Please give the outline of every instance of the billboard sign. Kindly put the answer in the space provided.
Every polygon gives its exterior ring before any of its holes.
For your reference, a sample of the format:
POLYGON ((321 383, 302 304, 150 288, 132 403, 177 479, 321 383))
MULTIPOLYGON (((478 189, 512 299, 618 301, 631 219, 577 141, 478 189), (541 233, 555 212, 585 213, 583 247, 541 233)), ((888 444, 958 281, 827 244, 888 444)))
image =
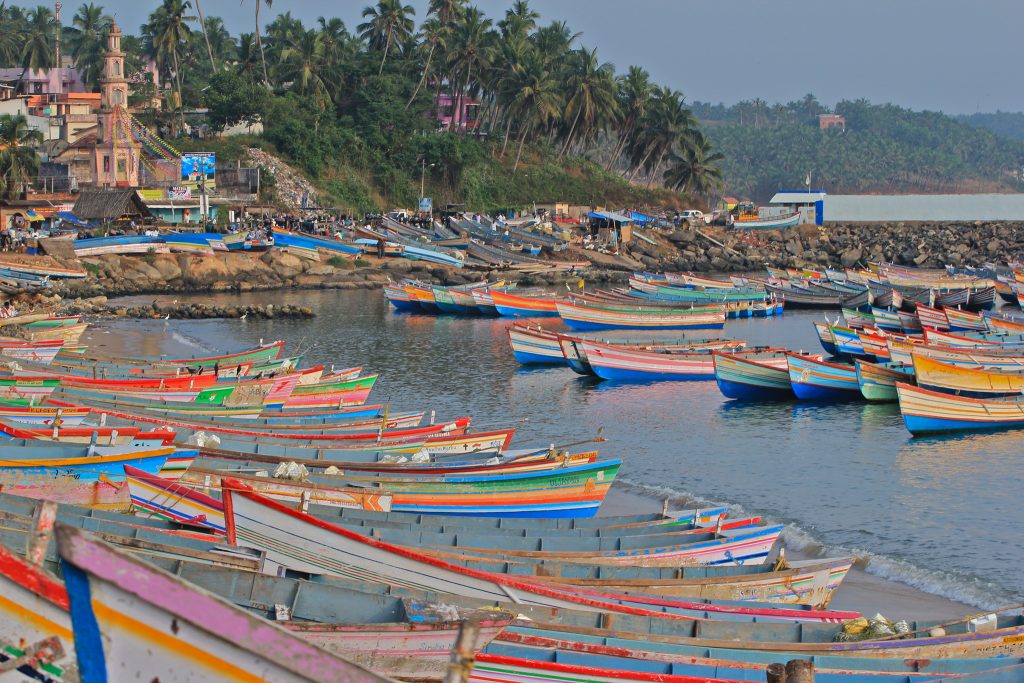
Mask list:
POLYGON ((215 189, 215 153, 186 153, 181 156, 181 178, 182 184, 190 188, 198 194, 201 186, 205 183, 206 193, 213 193, 215 189))
POLYGON ((430 213, 432 210, 432 198, 428 197, 420 197, 419 200, 419 212, 424 213, 430 213))

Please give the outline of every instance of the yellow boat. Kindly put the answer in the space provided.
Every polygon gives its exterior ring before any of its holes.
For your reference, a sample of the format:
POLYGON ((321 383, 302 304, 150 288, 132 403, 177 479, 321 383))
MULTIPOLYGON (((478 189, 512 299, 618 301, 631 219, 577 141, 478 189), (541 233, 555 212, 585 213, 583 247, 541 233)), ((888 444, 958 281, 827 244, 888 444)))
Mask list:
POLYGON ((918 387, 950 393, 960 396, 983 398, 1020 395, 1024 389, 1024 373, 989 369, 981 367, 960 366, 942 362, 923 354, 914 352, 912 356, 918 387))

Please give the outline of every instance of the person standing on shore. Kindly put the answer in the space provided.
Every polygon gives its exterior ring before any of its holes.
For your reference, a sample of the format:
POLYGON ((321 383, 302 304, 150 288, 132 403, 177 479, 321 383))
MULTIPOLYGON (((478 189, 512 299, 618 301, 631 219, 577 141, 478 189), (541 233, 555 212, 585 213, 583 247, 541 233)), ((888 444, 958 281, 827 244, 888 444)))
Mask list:
POLYGON ((382 238, 378 238, 376 246, 377 250, 377 254, 378 258, 384 258, 385 254, 385 240, 382 238))

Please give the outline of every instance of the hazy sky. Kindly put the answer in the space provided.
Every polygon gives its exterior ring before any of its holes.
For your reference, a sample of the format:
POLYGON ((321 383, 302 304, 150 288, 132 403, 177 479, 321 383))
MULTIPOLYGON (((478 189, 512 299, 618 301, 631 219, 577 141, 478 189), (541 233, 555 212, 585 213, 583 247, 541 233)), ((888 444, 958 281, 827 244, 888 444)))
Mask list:
MULTIPOLYGON (((544 22, 560 18, 582 34, 581 45, 598 47, 600 56, 621 71, 635 63, 648 69, 654 79, 685 92, 686 99, 730 103, 759 96, 770 102, 794 100, 811 91, 825 104, 862 97, 878 102, 891 102, 916 109, 938 109, 952 114, 980 111, 1024 111, 1021 34, 1024 24, 1024 0, 531 0, 544 22)), ((274 0, 272 9, 262 8, 260 17, 268 21, 276 14, 287 10, 309 24, 320 15, 341 17, 353 31, 368 0, 274 0)), ((201 0, 204 13, 222 16, 232 32, 253 30, 253 0, 201 0)), ((134 33, 158 0, 95 0, 113 12, 126 29, 134 33)), ((477 0, 476 4, 490 16, 498 20, 512 0, 477 0)), ((405 0, 415 7, 421 20, 428 0, 405 0)), ((65 2, 70 14, 78 2, 65 2)))

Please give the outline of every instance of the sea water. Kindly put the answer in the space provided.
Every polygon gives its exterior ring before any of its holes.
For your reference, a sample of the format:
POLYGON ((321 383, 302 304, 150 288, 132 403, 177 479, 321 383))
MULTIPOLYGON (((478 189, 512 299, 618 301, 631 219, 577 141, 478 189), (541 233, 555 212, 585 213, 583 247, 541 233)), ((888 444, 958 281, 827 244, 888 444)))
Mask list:
MULTIPOLYGON (((420 315, 395 312, 379 291, 323 291, 269 294, 196 296, 193 300, 216 304, 285 303, 313 306, 318 316, 307 320, 119 321, 106 326, 110 333, 139 339, 140 353, 155 353, 155 338, 188 340, 179 353, 231 350, 265 341, 285 339, 288 354, 304 353, 305 362, 364 367, 365 373, 381 373, 370 402, 390 402, 392 410, 435 410, 438 421, 468 414, 477 429, 516 426, 515 447, 543 447, 585 441, 601 433, 606 443, 575 446, 574 451, 598 447, 603 455, 624 459, 619 481, 640 492, 672 500, 673 505, 718 504, 789 525, 785 537, 789 546, 819 555, 856 554, 867 563, 867 571, 986 609, 1024 601, 1024 544, 1020 544, 1024 482, 1024 431, 935 438, 912 438, 904 427, 896 404, 807 404, 796 402, 750 403, 725 400, 714 382, 613 383, 581 377, 565 367, 526 368, 514 360, 507 341, 508 319, 420 315)), ((729 320, 725 329, 705 334, 821 352, 812 323, 838 313, 790 311, 780 318, 729 320)), ((542 324, 559 328, 550 318, 542 324)))

